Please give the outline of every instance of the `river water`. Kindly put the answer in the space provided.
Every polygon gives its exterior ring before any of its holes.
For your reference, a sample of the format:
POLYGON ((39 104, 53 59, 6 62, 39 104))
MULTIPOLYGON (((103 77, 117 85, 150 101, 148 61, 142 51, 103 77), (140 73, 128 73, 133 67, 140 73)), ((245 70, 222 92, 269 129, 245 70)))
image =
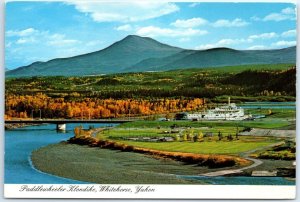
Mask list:
POLYGON ((242 104, 236 104, 239 106, 245 109, 283 109, 281 110, 288 109, 296 109, 296 103, 294 102, 246 102, 242 104))
MULTIPOLYGON (((38 171, 32 166, 30 158, 31 152, 41 147, 51 144, 59 143, 61 141, 69 139, 73 134, 73 128, 79 124, 67 124, 67 129, 66 133, 57 133, 55 125, 49 124, 48 125, 34 126, 27 127, 10 130, 5 131, 5 178, 4 180, 5 184, 79 184, 86 183, 52 175, 38 171)), ((189 176, 178 176, 179 178, 183 178, 197 180, 210 184, 231 185, 284 185, 294 185, 295 181, 290 181, 280 177, 260 177, 256 178, 250 177, 211 177, 189 176)), ((92 124, 96 127, 104 127, 107 125, 101 124, 92 124)), ((90 124, 83 124, 83 128, 88 128, 90 124)))
MULTIPOLYGON (((32 126, 10 130, 5 130, 5 177, 4 182, 7 184, 73 184, 84 183, 77 181, 68 179, 55 176, 40 172, 33 167, 31 163, 31 152, 41 147, 51 144, 58 143, 64 140, 68 140, 69 138, 73 136, 73 130, 75 126, 78 126, 78 124, 67 124, 67 128, 66 133, 58 133, 56 130, 56 125, 52 124, 47 124, 49 125, 32 126)), ((104 127, 104 124, 92 124, 96 127, 104 127)), ((88 128, 90 124, 83 124, 83 128, 88 128)))
POLYGON ((196 176, 179 176, 181 177, 179 178, 196 180, 210 184, 219 185, 295 185, 295 181, 284 179, 286 178, 280 177, 249 177, 245 176, 231 177, 226 177, 222 176, 216 177, 196 176))

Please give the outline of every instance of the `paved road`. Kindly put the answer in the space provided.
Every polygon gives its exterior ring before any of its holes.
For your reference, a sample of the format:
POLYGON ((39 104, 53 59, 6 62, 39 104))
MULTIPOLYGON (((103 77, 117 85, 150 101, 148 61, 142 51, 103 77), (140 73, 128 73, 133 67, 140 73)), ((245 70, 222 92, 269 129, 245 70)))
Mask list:
POLYGON ((262 164, 263 163, 261 160, 252 158, 249 157, 249 154, 253 153, 259 150, 262 150, 270 148, 281 144, 285 142, 278 142, 264 147, 263 148, 259 148, 242 153, 241 156, 242 157, 248 160, 253 162, 254 163, 250 165, 242 168, 236 169, 231 169, 218 171, 206 173, 204 174, 199 174, 202 176, 213 177, 227 175, 232 174, 241 173, 245 170, 256 167, 262 164))

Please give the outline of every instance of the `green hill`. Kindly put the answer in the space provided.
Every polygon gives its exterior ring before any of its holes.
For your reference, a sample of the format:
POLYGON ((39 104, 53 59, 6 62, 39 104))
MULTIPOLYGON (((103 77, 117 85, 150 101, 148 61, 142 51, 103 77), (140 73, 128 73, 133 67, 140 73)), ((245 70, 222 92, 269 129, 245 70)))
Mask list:
POLYGON ((161 43, 150 38, 146 37, 142 37, 130 35, 102 50, 86 54, 68 58, 59 58, 51 60, 47 62, 37 62, 6 72, 6 77, 41 76, 55 76, 60 75, 65 76, 110 74, 114 73, 129 72, 163 71, 167 70, 178 69, 212 67, 257 64, 269 64, 296 63, 296 47, 292 47, 283 49, 271 50, 237 50, 226 48, 217 48, 205 50, 187 50, 161 43))
POLYGON ((192 51, 186 50, 164 58, 147 59, 133 66, 128 70, 139 70, 141 71, 146 69, 149 71, 162 70, 183 69, 194 68, 209 67, 232 66, 238 65, 261 64, 272 64, 291 63, 295 63, 296 59, 296 47, 292 47, 288 48, 275 50, 248 50, 244 51, 231 49, 227 48, 217 48, 200 51, 192 51))
POLYGON ((130 35, 125 38, 100 51, 68 58, 60 58, 51 60, 47 62, 36 62, 30 65, 18 68, 7 73, 6 76, 14 76, 18 77, 25 76, 45 76, 62 75, 66 76, 75 75, 85 75, 104 74, 120 72, 124 69, 133 65, 138 62, 147 58, 154 57, 159 58, 168 56, 182 51, 182 49, 163 44, 147 37, 141 37, 130 35))
POLYGON ((19 94, 23 95, 39 93, 44 93, 52 97, 62 97, 67 100, 75 100, 89 98, 108 98, 125 99, 132 98, 137 99, 142 98, 149 99, 156 98, 160 99, 167 98, 200 98, 204 97, 214 99, 221 96, 222 102, 230 96, 246 101, 294 101, 296 93, 296 68, 294 64, 273 64, 269 65, 255 65, 233 66, 209 68, 201 68, 185 69, 155 72, 133 73, 121 73, 96 76, 79 76, 70 77, 58 76, 15 78, 5 78, 5 93, 19 94))

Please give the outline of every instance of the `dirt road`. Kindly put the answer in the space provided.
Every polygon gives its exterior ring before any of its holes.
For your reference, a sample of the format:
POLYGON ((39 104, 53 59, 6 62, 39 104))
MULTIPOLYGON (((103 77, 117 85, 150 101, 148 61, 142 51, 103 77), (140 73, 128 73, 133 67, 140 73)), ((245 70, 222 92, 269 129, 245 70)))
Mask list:
POLYGON ((254 163, 250 165, 242 168, 236 169, 231 169, 218 171, 206 173, 204 174, 199 174, 202 176, 213 177, 227 175, 232 174, 241 173, 245 170, 256 167, 262 164, 263 163, 261 160, 252 158, 249 157, 250 154, 255 152, 259 150, 263 150, 279 145, 285 143, 283 142, 278 142, 261 148, 259 148, 242 153, 241 156, 242 157, 248 160, 253 162, 254 163))

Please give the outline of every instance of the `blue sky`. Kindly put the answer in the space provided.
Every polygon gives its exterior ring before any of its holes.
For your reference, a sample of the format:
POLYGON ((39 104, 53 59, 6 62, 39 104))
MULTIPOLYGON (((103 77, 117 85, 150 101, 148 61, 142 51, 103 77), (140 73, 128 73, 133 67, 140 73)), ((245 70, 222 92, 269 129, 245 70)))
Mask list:
POLYGON ((55 58, 69 57, 102 49, 123 38, 130 34, 151 37, 161 42, 188 49, 205 49, 217 47, 227 47, 237 49, 278 49, 296 45, 296 24, 295 5, 284 3, 185 3, 177 2, 173 3, 163 2, 133 2, 113 3, 76 1, 72 2, 10 2, 6 4, 5 51, 5 58, 6 68, 12 69, 29 64, 36 61, 45 61, 55 58))

